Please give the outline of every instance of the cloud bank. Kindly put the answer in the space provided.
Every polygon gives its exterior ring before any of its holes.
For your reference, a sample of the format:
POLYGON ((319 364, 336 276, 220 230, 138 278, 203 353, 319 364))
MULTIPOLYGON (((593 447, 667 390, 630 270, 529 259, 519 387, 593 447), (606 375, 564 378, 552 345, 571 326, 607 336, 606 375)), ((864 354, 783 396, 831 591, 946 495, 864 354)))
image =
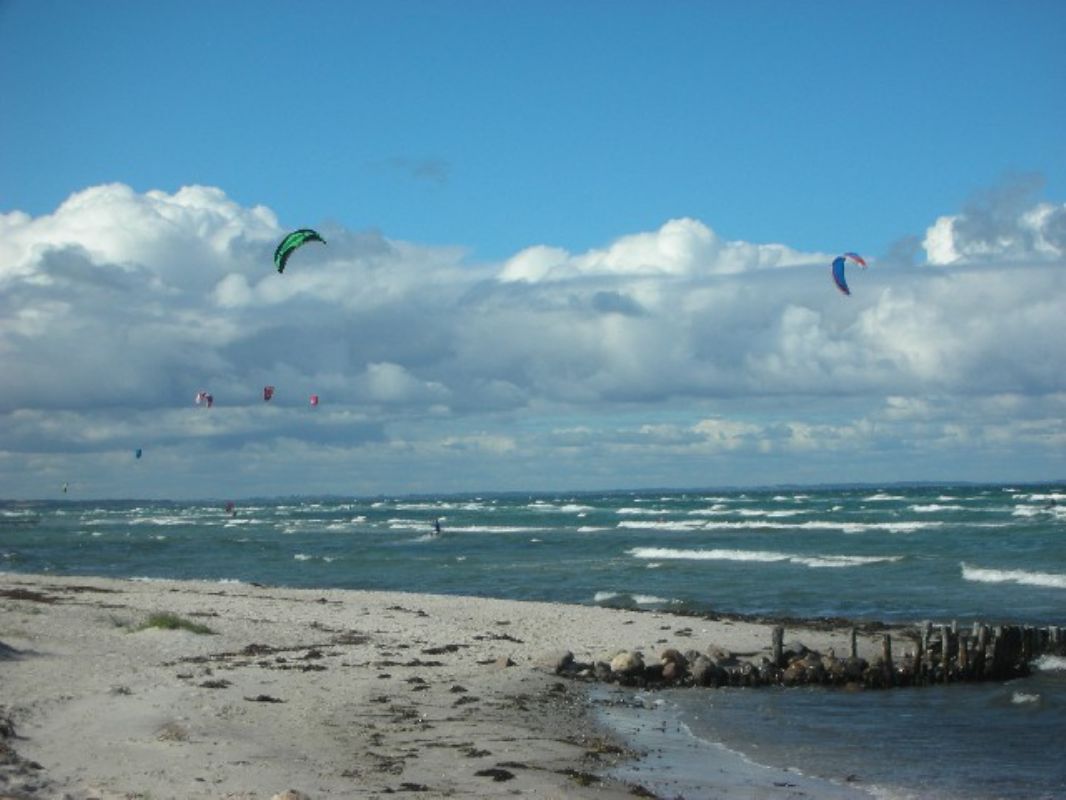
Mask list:
POLYGON ((114 183, 76 192, 51 215, 0 214, 0 352, 5 378, 0 389, 0 474, 8 496, 37 496, 70 477, 89 494, 168 496, 336 492, 433 491, 930 478, 988 478, 1061 469, 1066 412, 1066 205, 1022 202, 1016 192, 933 221, 923 237, 921 264, 895 264, 890 257, 849 275, 853 296, 840 297, 828 277, 829 252, 803 253, 782 244, 727 241, 699 219, 675 219, 580 254, 547 244, 528 248, 500 264, 469 264, 464 249, 394 241, 378 232, 319 226, 329 245, 308 245, 295 254, 283 276, 272 270, 272 250, 285 231, 269 208, 243 208, 214 187, 142 192, 114 183), (128 453, 137 446, 146 450, 142 473, 131 479, 128 453), (199 389, 216 397, 209 412, 192 403, 199 389), (262 403, 262 386, 276 386, 274 401, 262 403), (319 409, 308 408, 310 393, 321 396, 319 409))

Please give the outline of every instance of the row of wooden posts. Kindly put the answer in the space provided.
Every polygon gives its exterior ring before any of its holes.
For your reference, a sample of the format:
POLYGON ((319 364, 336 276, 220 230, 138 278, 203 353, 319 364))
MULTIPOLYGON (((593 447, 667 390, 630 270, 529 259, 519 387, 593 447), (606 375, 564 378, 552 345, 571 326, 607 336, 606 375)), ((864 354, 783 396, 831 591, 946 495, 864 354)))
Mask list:
MULTIPOLYGON (((969 630, 961 630, 956 622, 934 626, 931 622, 925 622, 916 629, 904 633, 914 646, 897 657, 893 652, 893 639, 890 633, 883 634, 881 653, 873 671, 876 684, 886 687, 987 680, 1005 680, 1029 674, 1031 661, 1043 655, 1066 655, 1066 630, 1058 626, 1038 627, 1007 625, 990 626, 975 622, 969 630)), ((777 667, 784 667, 783 639, 784 629, 776 626, 773 631, 772 659, 777 667)), ((851 629, 851 658, 858 659, 858 630, 851 629)))

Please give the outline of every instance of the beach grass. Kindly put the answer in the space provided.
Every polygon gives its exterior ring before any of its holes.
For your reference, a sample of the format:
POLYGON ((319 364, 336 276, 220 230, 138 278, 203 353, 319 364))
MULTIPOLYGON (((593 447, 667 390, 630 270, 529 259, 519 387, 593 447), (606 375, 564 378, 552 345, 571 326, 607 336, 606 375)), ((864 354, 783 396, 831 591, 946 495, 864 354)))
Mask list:
POLYGON ((158 612, 152 614, 133 631, 139 631, 154 628, 166 630, 183 630, 202 635, 214 635, 214 631, 205 625, 197 623, 169 612, 158 612))

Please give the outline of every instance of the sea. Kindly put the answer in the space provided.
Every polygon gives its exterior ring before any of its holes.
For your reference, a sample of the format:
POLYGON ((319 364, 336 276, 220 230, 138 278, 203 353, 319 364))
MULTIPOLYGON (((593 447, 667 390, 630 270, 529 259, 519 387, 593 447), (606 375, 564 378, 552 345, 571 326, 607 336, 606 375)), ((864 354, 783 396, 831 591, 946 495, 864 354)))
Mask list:
MULTIPOLYGON (((280 586, 410 591, 680 612, 897 622, 1066 625, 1066 485, 921 485, 380 497, 292 497, 222 502, 96 500, 0 501, 0 572, 257 583, 280 586)), ((649 758, 627 766, 624 774, 670 797, 877 797, 889 800, 1066 798, 1066 658, 1045 656, 1033 665, 1032 676, 1008 682, 860 692, 829 689, 601 690, 596 705, 604 722, 649 748, 649 758), (722 795, 726 772, 736 777, 738 763, 750 770, 772 770, 773 780, 739 782, 722 795)))

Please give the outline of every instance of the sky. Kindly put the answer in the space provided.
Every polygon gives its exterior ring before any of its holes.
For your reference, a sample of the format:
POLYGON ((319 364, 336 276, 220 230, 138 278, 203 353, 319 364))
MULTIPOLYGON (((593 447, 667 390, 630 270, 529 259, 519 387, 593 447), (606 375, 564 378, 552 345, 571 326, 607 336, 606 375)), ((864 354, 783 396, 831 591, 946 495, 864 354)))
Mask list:
POLYGON ((1066 479, 1066 3, 1057 0, 908 2, 605 2, 333 2, 0 0, 0 498, 233 498, 282 495, 542 491, 904 481, 1037 481, 1066 479), (328 243, 304 245, 279 276, 271 255, 286 231, 315 227, 328 243), (828 264, 843 251, 861 252, 870 268, 848 267, 849 297, 835 290, 828 264), (193 403, 198 390, 216 398, 210 410, 193 403))

